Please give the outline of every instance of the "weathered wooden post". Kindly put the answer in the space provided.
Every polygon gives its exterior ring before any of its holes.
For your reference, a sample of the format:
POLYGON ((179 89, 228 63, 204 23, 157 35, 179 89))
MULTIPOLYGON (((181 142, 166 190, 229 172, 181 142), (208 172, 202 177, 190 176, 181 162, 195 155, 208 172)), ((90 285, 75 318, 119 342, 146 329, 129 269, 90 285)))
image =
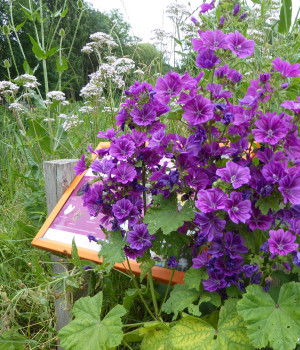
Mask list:
MULTIPOLYGON (((45 186, 46 191, 47 209, 49 215, 63 194, 68 188, 74 179, 75 175, 74 166, 77 164, 78 160, 72 159, 61 159, 63 160, 45 161, 44 164, 45 186)), ((57 288, 55 292, 58 298, 54 300, 56 320, 56 329, 58 331, 69 323, 71 319, 71 314, 70 295, 64 292, 63 288, 57 288)), ((68 268, 66 264, 62 264, 62 259, 55 255, 51 254, 51 260, 58 263, 53 264, 53 274, 56 274, 66 272, 68 268)), ((58 350, 63 350, 59 345, 58 350)))

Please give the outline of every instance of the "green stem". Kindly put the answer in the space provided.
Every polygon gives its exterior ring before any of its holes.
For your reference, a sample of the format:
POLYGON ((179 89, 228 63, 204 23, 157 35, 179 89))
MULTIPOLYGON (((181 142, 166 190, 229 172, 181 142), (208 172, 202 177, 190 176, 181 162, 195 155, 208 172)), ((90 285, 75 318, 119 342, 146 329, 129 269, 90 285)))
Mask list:
POLYGON ((133 350, 133 348, 127 343, 123 340, 122 339, 122 343, 127 347, 129 348, 127 349, 133 350))
POLYGON ((24 59, 25 61, 26 59, 26 57, 22 47, 21 43, 19 39, 19 37, 14 24, 13 14, 12 9, 12 5, 13 1, 11 1, 10 6, 10 17, 13 30, 13 32, 14 32, 18 43, 23 57, 24 59))
POLYGON ((157 320, 156 318, 148 306, 140 290, 134 274, 133 274, 130 263, 128 258, 126 257, 127 262, 129 269, 131 277, 136 289, 137 289, 139 295, 146 308, 150 315, 155 321, 157 320))
POLYGON ((170 287, 171 287, 172 280, 175 272, 175 270, 174 268, 170 279, 168 285, 163 301, 161 305, 160 310, 158 314, 158 317, 160 317, 162 311, 162 307, 164 304, 168 295, 170 287))
POLYGON ((155 293, 154 284, 152 276, 152 273, 150 269, 148 276, 148 280, 150 284, 150 289, 154 306, 156 318, 157 320, 159 316, 159 313, 157 301, 155 293))
POLYGON ((71 53, 73 48, 77 33, 79 26, 83 13, 84 10, 82 9, 80 13, 80 14, 76 27, 73 38, 70 48, 67 58, 68 61, 70 57, 70 55, 71 53))
POLYGON ((17 67, 15 59, 11 45, 8 35, 6 35, 6 38, 8 42, 10 51, 14 65, 18 76, 19 76, 19 72, 17 67))

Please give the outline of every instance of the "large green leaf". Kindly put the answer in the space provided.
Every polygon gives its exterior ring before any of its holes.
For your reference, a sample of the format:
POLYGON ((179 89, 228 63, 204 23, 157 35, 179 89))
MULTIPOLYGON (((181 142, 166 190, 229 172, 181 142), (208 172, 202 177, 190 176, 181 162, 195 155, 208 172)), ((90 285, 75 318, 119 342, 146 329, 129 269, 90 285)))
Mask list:
POLYGON ((177 231, 171 232, 168 236, 163 234, 161 230, 156 234, 156 238, 153 244, 153 251, 155 251, 157 255, 165 257, 176 256, 174 257, 178 258, 181 252, 184 245, 190 242, 190 241, 189 237, 177 231))
POLYGON ((177 194, 174 192, 165 200, 163 194, 159 194, 158 196, 154 196, 153 203, 147 213, 144 220, 145 223, 148 224, 148 229, 150 234, 154 234, 160 229, 167 235, 174 231, 178 228, 183 225, 185 221, 191 221, 195 215, 193 206, 191 201, 187 201, 179 212, 178 209, 177 194))
POLYGON ((72 321, 65 327, 60 330, 59 334, 61 346, 66 350, 103 350, 117 346, 121 343, 123 337, 121 317, 127 313, 124 307, 120 305, 115 306, 102 320, 100 319, 103 298, 102 291, 93 297, 88 297, 82 298, 75 302, 73 312, 75 319, 72 321))
POLYGON ((117 263, 121 263, 125 261, 125 253, 123 249, 125 245, 122 235, 120 231, 115 231, 117 232, 112 232, 110 238, 108 242, 103 244, 98 254, 100 258, 103 257, 103 266, 108 273, 111 269, 112 269, 116 262, 117 263))
POLYGON ((188 287, 184 285, 180 284, 176 284, 173 289, 168 300, 164 303, 161 310, 169 314, 174 313, 174 320, 177 316, 179 311, 183 311, 183 310, 191 305, 195 300, 199 298, 200 294, 199 292, 194 289, 188 289, 188 287))
POLYGON ((269 209, 276 211, 277 211, 281 208, 279 206, 282 201, 282 197, 280 193, 275 191, 273 191, 270 196, 261 197, 260 200, 259 198, 255 204, 256 209, 258 206, 263 215, 267 215, 269 211, 269 209))
POLYGON ((279 23, 278 28, 278 32, 284 34, 288 33, 289 30, 291 25, 292 15, 292 0, 282 0, 282 6, 281 4, 279 23))
POLYGON ((169 340, 169 330, 165 329, 161 329, 163 330, 153 330, 148 333, 145 335, 141 345, 141 350, 166 350, 170 349, 169 340))
POLYGON ((244 319, 248 332, 249 339, 254 346, 259 348, 267 346, 269 342, 273 350, 290 350, 294 349, 300 334, 300 283, 291 282, 283 285, 280 289, 278 300, 276 303, 270 294, 263 291, 262 287, 255 285, 247 286, 247 291, 239 302, 237 308, 239 313, 244 319))
POLYGON ((170 336, 171 348, 175 350, 196 350, 200 349, 219 350, 249 350, 254 348, 250 344, 242 318, 237 314, 236 307, 236 301, 232 299, 228 299, 225 303, 220 312, 217 329, 214 328, 212 324, 202 319, 191 317, 186 317, 179 320, 175 326, 171 329, 170 336))
POLYGON ((200 284, 202 280, 206 280, 208 279, 208 275, 206 271, 201 269, 196 269, 191 267, 190 269, 186 271, 184 278, 184 282, 188 289, 196 289, 194 290, 200 291, 200 284))
POLYGON ((29 37, 32 44, 32 50, 35 55, 37 59, 43 59, 45 55, 45 52, 35 40, 32 36, 28 34, 29 37))

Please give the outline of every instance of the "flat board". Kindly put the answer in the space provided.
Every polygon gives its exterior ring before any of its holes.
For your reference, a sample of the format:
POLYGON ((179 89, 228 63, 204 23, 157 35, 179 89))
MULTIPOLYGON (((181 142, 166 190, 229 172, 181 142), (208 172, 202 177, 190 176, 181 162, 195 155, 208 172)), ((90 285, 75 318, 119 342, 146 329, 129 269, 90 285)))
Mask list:
MULTIPOLYGON (((89 242, 88 235, 90 234, 101 240, 105 239, 105 235, 99 227, 100 215, 96 217, 90 217, 87 208, 83 207, 82 197, 77 195, 78 190, 88 181, 92 180, 94 176, 90 168, 85 173, 76 177, 69 187, 64 193, 59 201, 37 234, 32 243, 35 247, 49 251, 54 253, 58 253, 70 256, 72 248, 72 241, 74 237, 80 259, 89 260, 101 264, 102 260, 98 256, 101 246, 93 241, 89 242)), ((152 269, 153 278, 159 282, 168 283, 172 274, 172 270, 159 266, 154 266, 152 269)), ((175 271, 172 281, 173 285, 177 283, 183 283, 185 273, 181 271, 175 271)), ((130 260, 130 265, 133 271, 136 275, 140 274, 139 264, 134 260, 130 260)), ((128 272, 128 265, 126 261, 125 262, 116 264, 115 268, 126 273, 128 272)), ((98 145, 97 149, 105 148, 109 148, 109 143, 103 142, 98 145)))

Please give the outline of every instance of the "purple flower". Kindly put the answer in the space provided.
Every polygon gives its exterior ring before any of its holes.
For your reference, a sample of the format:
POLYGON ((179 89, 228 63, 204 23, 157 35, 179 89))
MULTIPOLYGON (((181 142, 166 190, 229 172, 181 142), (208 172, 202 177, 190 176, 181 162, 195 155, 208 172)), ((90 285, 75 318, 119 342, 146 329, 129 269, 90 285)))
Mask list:
POLYGON ((123 184, 127 184, 128 182, 132 182, 133 180, 137 175, 137 173, 134 167, 133 167, 128 164, 124 163, 119 165, 118 164, 117 168, 113 169, 112 173, 115 177, 114 179, 118 182, 122 183, 123 184))
POLYGON ((269 248, 271 253, 274 254, 279 254, 280 256, 285 255, 296 250, 298 248, 298 244, 294 243, 296 239, 296 236, 292 235, 293 234, 289 231, 285 231, 282 229, 280 229, 276 231, 275 230, 271 230, 269 231, 270 239, 268 239, 269 248))
POLYGON ((172 256, 168 259, 167 264, 167 266, 170 268, 174 268, 178 266, 178 262, 174 256, 172 256))
MULTIPOLYGON (((129 134, 130 139, 133 141, 136 147, 140 147, 142 145, 149 140, 148 139, 146 132, 139 132, 134 129, 130 132, 132 132, 132 135, 129 134)), ((164 132, 163 129, 162 132, 164 132)))
POLYGON ((225 255, 225 256, 217 258, 216 262, 215 263, 215 268, 219 271, 220 271, 226 276, 232 276, 241 272, 242 268, 242 264, 244 260, 242 257, 238 256, 237 257, 233 259, 225 255))
POLYGON ((209 291, 210 292, 214 292, 217 290, 222 289, 226 287, 227 283, 225 280, 225 277, 223 273, 221 272, 211 272, 209 276, 210 277, 209 279, 202 282, 205 290, 209 291))
POLYGON ((236 83, 240 82, 243 76, 242 74, 241 74, 237 71, 233 69, 230 69, 228 73, 228 79, 235 83, 236 83))
POLYGON ((214 236, 217 235, 222 235, 222 230, 225 228, 226 222, 225 220, 222 220, 212 213, 202 214, 204 213, 196 213, 195 222, 195 224, 199 226, 201 231, 201 235, 207 237, 208 241, 212 241, 214 236))
POLYGON ((207 213, 212 212, 218 210, 224 209, 226 200, 229 196, 223 192, 220 188, 211 188, 213 189, 205 190, 200 190, 197 195, 198 199, 195 204, 198 209, 204 213, 207 213))
POLYGON ((214 7, 214 0, 213 0, 209 3, 204 3, 201 5, 201 9, 199 13, 204 13, 210 10, 214 7))
POLYGON ((288 88, 290 84, 286 82, 287 83, 283 83, 281 86, 283 90, 284 89, 288 88))
POLYGON ((93 187, 89 187, 87 192, 82 196, 83 202, 83 206, 88 208, 88 211, 90 215, 96 217, 98 214, 100 208, 102 195, 104 190, 104 186, 101 184, 94 184, 93 187))
POLYGON ((279 182, 286 174, 282 164, 277 162, 273 161, 264 166, 261 171, 264 177, 268 182, 275 183, 279 182))
POLYGON ((113 141, 110 147, 109 152, 111 156, 115 157, 119 160, 125 160, 133 155, 135 151, 135 146, 133 142, 129 140, 128 139, 125 135, 122 135, 121 137, 113 141))
POLYGON ((114 139, 116 135, 117 135, 119 131, 115 132, 114 129, 115 128, 110 128, 112 129, 107 129, 106 132, 100 131, 99 132, 97 136, 99 138, 103 138, 110 139, 110 140, 114 139))
POLYGON ((279 181, 279 190, 282 194, 284 198, 284 203, 287 203, 287 201, 291 202, 293 204, 300 204, 300 179, 299 175, 295 175, 289 176, 291 175, 287 175, 279 181))
POLYGON ((124 249, 124 251, 127 257, 134 260, 138 257, 142 257, 144 252, 145 251, 141 250, 134 249, 128 246, 125 246, 124 249))
POLYGON ((230 199, 226 200, 225 205, 225 210, 228 211, 229 216, 232 221, 237 224, 241 222, 245 223, 247 219, 249 219, 251 215, 250 216, 251 210, 251 204, 250 200, 242 200, 242 193, 240 192, 232 192, 231 195, 230 199))
POLYGON ((119 220, 121 220, 126 218, 129 216, 130 212, 133 207, 133 205, 130 200, 123 198, 112 205, 112 210, 115 217, 119 220))
POLYGON ((217 169, 216 173, 222 180, 232 184, 233 188, 236 189, 240 187, 244 184, 247 184, 251 178, 250 172, 249 168, 243 167, 231 161, 230 161, 226 163, 226 167, 221 169, 217 169))
POLYGON ((148 231, 147 227, 148 226, 143 223, 142 224, 138 224, 134 225, 133 230, 134 231, 129 231, 127 234, 127 242, 130 243, 130 248, 140 250, 145 250, 151 247, 152 245, 151 241, 151 237, 148 231))
POLYGON ((254 137, 257 142, 269 143, 271 145, 276 145, 280 140, 284 139, 287 133, 287 129, 284 122, 282 120, 276 113, 271 113, 267 112, 266 115, 263 115, 262 118, 254 123, 258 129, 252 129, 254 137))
POLYGON ((93 241, 97 243, 98 241, 98 239, 94 236, 90 234, 89 233, 87 237, 88 237, 89 242, 93 241))
POLYGON ((166 74, 164 78, 160 77, 158 78, 157 83, 155 87, 156 94, 155 97, 158 101, 164 104, 168 104, 170 100, 170 98, 174 96, 178 96, 183 87, 182 85, 181 78, 179 74, 171 71, 167 74, 166 74))
POLYGON ((192 16, 190 19, 196 26, 199 22, 196 18, 192 16))
POLYGON ((252 214, 250 219, 248 220, 247 221, 247 225, 248 223, 250 229, 254 231, 256 229, 262 230, 265 231, 269 229, 273 220, 273 216, 270 214, 264 216, 258 208, 252 207, 252 214))
POLYGON ((240 6, 239 1, 235 6, 233 10, 233 15, 236 16, 240 11, 240 6))
POLYGON ((141 126, 147 126, 151 124, 155 121, 156 115, 156 113, 152 106, 149 104, 145 104, 142 106, 142 110, 136 107, 134 109, 130 114, 133 118, 133 122, 138 125, 141 126))
POLYGON ((190 186, 195 187, 199 190, 201 189, 205 189, 205 188, 209 183, 210 181, 207 175, 203 169, 199 168, 192 168, 188 170, 188 174, 185 178, 186 183, 190 186))
POLYGON ((86 169, 85 159, 85 155, 83 154, 75 167, 73 168, 75 171, 76 176, 81 175, 86 169))
POLYGON ((211 50, 223 49, 227 49, 226 36, 223 32, 219 30, 214 30, 216 31, 210 31, 202 32, 201 31, 200 36, 204 45, 208 47, 211 50))
POLYGON ((240 17, 241 21, 242 20, 247 16, 247 12, 246 12, 242 13, 242 15, 240 17))
POLYGON ((208 49, 203 49, 201 50, 200 50, 196 59, 196 65, 200 68, 212 69, 216 64, 220 64, 221 62, 219 58, 214 54, 214 52, 208 49))
POLYGON ((287 155, 290 160, 298 160, 300 156, 300 138, 296 136, 298 135, 297 131, 293 132, 289 132, 285 143, 284 146, 285 151, 287 155))
POLYGON ((109 175, 111 171, 115 166, 115 164, 110 160, 105 158, 100 161, 97 159, 92 163, 91 168, 92 171, 97 173, 98 172, 102 174, 109 175))
POLYGON ((206 249, 203 249, 200 255, 199 255, 195 258, 192 259, 193 263, 192 267, 197 269, 203 267, 207 265, 209 261, 209 254, 208 254, 206 249))
POLYGON ((207 121, 213 118, 213 114, 214 106, 209 99, 205 98, 201 95, 197 95, 195 98, 186 103, 183 107, 185 113, 183 113, 183 117, 192 125, 198 125, 207 121))
POLYGON ((226 77, 229 71, 229 67, 226 63, 224 66, 219 66, 215 71, 214 75, 219 78, 221 78, 226 77))
POLYGON ((227 90, 227 91, 222 90, 222 86, 223 87, 221 84, 217 84, 211 83, 213 84, 207 84, 206 88, 210 91, 215 99, 218 100, 222 98, 226 98, 224 99, 226 100, 231 97, 232 97, 232 92, 227 90))
POLYGON ((245 275, 246 278, 250 278, 254 273, 258 271, 259 266, 255 263, 254 265, 244 265, 242 269, 242 271, 245 275))
POLYGON ((293 64, 293 65, 286 61, 281 61, 281 60, 278 56, 276 59, 272 61, 274 70, 278 71, 282 76, 287 77, 300 77, 300 74, 299 63, 293 64))
POLYGON ((299 267, 300 269, 300 252, 298 251, 299 252, 295 252, 295 254, 293 258, 293 264, 299 267))
POLYGON ((281 106, 287 109, 291 110, 296 114, 300 114, 300 98, 298 95, 297 100, 297 101, 286 100, 285 102, 281 104, 281 106))
MULTIPOLYGON (((224 237, 225 243, 224 250, 232 259, 237 257, 240 254, 246 253, 248 252, 248 248, 244 246, 244 240, 239 234, 233 235, 232 232, 227 232, 224 237)), ((214 241, 218 241, 218 237, 217 236, 214 241)))
POLYGON ((255 43, 253 40, 246 40, 244 36, 236 30, 235 33, 231 33, 227 34, 226 43, 227 41, 228 47, 235 55, 236 55, 240 58, 245 58, 253 55, 255 43))
POLYGON ((266 163, 266 164, 271 162, 274 161, 278 162, 285 159, 286 158, 283 152, 281 151, 279 151, 275 153, 269 148, 265 148, 263 151, 259 150, 258 149, 257 156, 257 157, 261 162, 266 163))
POLYGON ((225 18, 223 17, 225 16, 221 16, 220 19, 218 26, 219 28, 223 28, 225 18))
POLYGON ((254 275, 253 276, 251 279, 250 283, 253 284, 257 284, 259 285, 261 280, 262 274, 263 273, 259 272, 254 275))

